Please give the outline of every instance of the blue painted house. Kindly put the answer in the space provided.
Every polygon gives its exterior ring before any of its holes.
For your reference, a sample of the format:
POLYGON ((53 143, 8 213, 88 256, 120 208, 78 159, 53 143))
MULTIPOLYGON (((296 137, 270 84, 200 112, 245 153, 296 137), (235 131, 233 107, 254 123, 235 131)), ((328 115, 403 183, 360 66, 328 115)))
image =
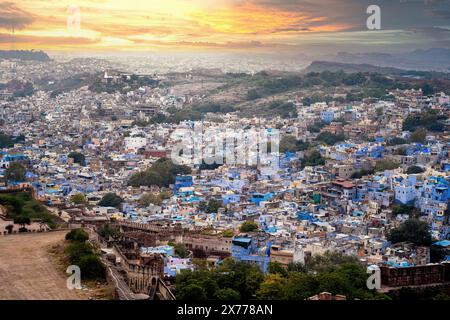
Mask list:
POLYGON ((232 241, 231 252, 234 259, 239 262, 243 262, 258 265, 263 273, 266 273, 270 260, 269 251, 270 253, 270 243, 267 248, 260 250, 255 244, 252 238, 248 237, 235 237, 232 241))
POLYGON ((173 192, 176 193, 180 188, 189 187, 193 186, 193 177, 189 175, 178 175, 177 177, 176 175, 175 183, 173 188, 173 192))
POLYGON ((262 202, 268 201, 273 198, 274 194, 275 193, 270 192, 270 193, 263 194, 259 193, 256 193, 251 196, 250 201, 258 206, 260 206, 261 202, 262 202))

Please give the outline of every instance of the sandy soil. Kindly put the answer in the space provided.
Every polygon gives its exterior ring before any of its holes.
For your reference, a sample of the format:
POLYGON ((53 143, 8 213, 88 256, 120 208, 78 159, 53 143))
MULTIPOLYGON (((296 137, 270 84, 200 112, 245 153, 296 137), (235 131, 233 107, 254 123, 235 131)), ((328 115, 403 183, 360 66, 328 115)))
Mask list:
POLYGON ((30 300, 73 300, 84 299, 74 291, 68 290, 66 286, 66 279, 62 273, 57 268, 48 251, 53 246, 62 241, 67 231, 59 231, 55 232, 36 233, 0 236, 0 300, 9 300, 13 299, 30 300))

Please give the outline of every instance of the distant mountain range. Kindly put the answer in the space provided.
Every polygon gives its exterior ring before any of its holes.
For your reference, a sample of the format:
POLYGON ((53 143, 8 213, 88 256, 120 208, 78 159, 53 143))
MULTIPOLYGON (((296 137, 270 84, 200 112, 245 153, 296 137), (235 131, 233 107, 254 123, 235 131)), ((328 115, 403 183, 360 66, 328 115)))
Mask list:
POLYGON ((398 54, 376 53, 355 53, 339 52, 336 56, 329 59, 330 61, 343 63, 360 64, 366 64, 383 67, 390 67, 408 70, 427 71, 433 71, 450 72, 450 49, 444 48, 432 48, 425 50, 418 50, 411 52, 398 54))
POLYGON ((327 71, 336 72, 341 70, 348 73, 355 73, 360 72, 367 73, 365 72, 375 73, 397 75, 404 75, 408 71, 400 69, 388 67, 381 67, 368 64, 359 64, 343 63, 327 61, 313 61, 305 70, 305 72, 320 72, 327 71))
POLYGON ((445 72, 433 71, 410 70, 388 67, 383 67, 367 64, 345 63, 325 61, 313 61, 308 67, 303 70, 303 73, 314 72, 322 72, 327 71, 334 72, 343 71, 347 73, 356 73, 360 72, 365 73, 376 73, 385 75, 405 77, 405 78, 428 79, 438 78, 443 79, 450 79, 450 71, 445 72))
POLYGON ((46 62, 51 60, 47 54, 46 53, 42 51, 26 50, 0 50, 0 59, 11 59, 26 60, 37 61, 46 62))

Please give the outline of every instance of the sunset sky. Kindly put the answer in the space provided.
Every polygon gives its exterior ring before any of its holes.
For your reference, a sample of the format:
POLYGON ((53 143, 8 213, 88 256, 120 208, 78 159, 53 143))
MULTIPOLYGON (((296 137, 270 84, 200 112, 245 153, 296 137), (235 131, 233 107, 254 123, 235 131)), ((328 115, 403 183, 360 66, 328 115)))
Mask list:
POLYGON ((34 0, 0 1, 0 49, 34 49, 72 51, 116 51, 175 50, 260 51, 306 50, 310 47, 322 47, 326 50, 360 50, 364 51, 391 50, 404 50, 434 47, 450 47, 450 0, 160 0, 34 0), (382 30, 370 31, 366 29, 366 8, 371 4, 380 5, 382 12, 382 30), (77 12, 79 12, 80 29, 77 28, 77 12), (71 16, 73 23, 66 22, 71 16), (10 36, 13 27, 15 36, 10 36))

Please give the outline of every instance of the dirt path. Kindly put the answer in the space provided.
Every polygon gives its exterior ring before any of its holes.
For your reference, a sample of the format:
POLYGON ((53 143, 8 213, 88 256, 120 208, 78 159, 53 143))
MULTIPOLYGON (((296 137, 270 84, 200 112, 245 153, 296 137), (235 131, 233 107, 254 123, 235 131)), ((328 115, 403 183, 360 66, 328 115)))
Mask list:
POLYGON ((72 300, 82 298, 74 292, 67 289, 66 284, 66 279, 57 268, 47 250, 52 246, 63 240, 67 231, 58 231, 56 232, 12 235, 6 236, 0 236, 0 300, 10 299, 33 300, 72 300))

